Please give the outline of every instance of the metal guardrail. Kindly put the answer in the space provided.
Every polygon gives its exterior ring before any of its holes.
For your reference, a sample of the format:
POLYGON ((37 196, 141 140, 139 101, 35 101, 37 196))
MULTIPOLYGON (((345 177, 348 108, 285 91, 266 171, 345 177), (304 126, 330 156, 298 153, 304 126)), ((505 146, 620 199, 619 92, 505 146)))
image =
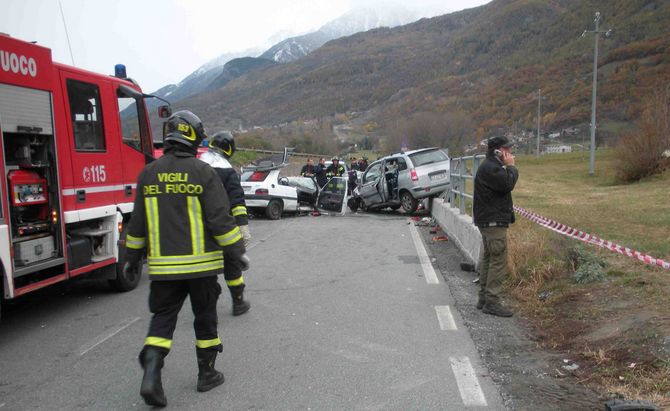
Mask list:
MULTIPOLYGON (((285 152, 283 151, 268 150, 260 149, 248 148, 240 147, 235 148, 237 151, 254 152, 261 154, 282 154, 285 152)), ((319 158, 323 157, 329 159, 331 158, 331 155, 317 154, 309 153, 289 152, 290 156, 299 157, 308 157, 319 158)))
POLYGON ((473 194, 468 192, 467 181, 470 180, 474 183, 474 177, 479 166, 485 155, 477 155, 473 156, 467 156, 450 159, 450 187, 448 193, 448 199, 451 206, 456 208, 456 203, 461 215, 466 213, 465 208, 466 199, 473 200, 473 194))

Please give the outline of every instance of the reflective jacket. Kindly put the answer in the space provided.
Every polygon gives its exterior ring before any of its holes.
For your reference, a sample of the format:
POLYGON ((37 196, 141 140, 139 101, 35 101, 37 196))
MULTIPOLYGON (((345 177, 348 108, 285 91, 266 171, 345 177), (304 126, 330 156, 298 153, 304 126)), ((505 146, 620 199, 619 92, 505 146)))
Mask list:
POLYGON ((228 195, 230 203, 230 213, 235 219, 238 226, 244 225, 248 225, 248 217, 243 188, 242 188, 239 176, 230 163, 223 155, 212 151, 209 151, 202 154, 199 159, 212 166, 220 178, 228 195))
POLYGON ((337 166, 334 164, 330 164, 326 169, 326 176, 327 178, 331 178, 337 176, 343 176, 345 173, 345 168, 343 165, 339 164, 337 166))
POLYGON ((498 158, 493 155, 489 155, 479 166, 476 173, 474 183, 473 210, 473 216, 474 224, 479 227, 498 226, 504 226, 514 223, 515 219, 513 209, 513 205, 511 193, 518 179, 518 170, 513 166, 504 166, 498 158))
POLYGON ((157 160, 147 165, 139 175, 133 213, 128 226, 126 241, 129 261, 138 260, 137 255, 148 249, 148 271, 150 280, 171 280, 190 279, 216 275, 223 273, 224 257, 233 260, 239 259, 245 251, 240 230, 229 212, 230 206, 226 192, 216 172, 207 164, 195 158, 195 154, 178 151, 169 151, 157 160))

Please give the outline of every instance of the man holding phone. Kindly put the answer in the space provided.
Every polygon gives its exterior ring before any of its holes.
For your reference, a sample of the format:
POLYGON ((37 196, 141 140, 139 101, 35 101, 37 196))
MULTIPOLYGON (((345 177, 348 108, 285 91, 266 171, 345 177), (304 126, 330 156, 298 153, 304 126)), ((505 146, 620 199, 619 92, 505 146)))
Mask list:
POLYGON ((483 244, 479 267, 479 280, 480 288, 477 307, 485 313, 502 317, 511 317, 513 312, 501 304, 499 295, 504 281, 508 274, 507 259, 507 229, 515 220, 511 193, 518 179, 518 171, 515 165, 515 158, 510 151, 513 143, 503 136, 497 136, 488 139, 488 148, 486 158, 480 165, 476 173, 474 184, 473 215, 474 224, 478 227, 481 233, 483 244))

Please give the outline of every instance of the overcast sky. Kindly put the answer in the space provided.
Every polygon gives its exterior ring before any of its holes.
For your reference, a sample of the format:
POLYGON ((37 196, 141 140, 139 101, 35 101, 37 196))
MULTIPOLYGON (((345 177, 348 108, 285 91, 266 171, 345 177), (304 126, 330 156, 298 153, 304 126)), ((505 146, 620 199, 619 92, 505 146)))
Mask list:
MULTIPOLYGON (((138 81, 145 92, 151 92, 165 85, 178 82, 206 62, 224 53, 242 51, 253 48, 267 48, 281 36, 303 34, 314 30, 354 8, 385 3, 381 0, 248 0, 244 1, 190 0, 60 0, 67 25, 75 65, 88 70, 111 74, 116 63, 127 65, 128 75, 138 81)), ((52 49, 54 60, 68 64, 72 63, 58 0, 0 0, 0 31, 24 40, 37 42, 52 49)), ((426 16, 446 13, 485 4, 491 0, 396 0, 401 4, 426 16)))

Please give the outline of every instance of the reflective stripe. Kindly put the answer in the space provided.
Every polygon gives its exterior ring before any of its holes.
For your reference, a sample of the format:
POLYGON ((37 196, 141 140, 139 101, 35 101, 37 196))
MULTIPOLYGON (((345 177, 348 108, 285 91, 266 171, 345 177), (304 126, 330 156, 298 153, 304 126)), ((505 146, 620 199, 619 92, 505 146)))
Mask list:
POLYGON ((236 206, 231 210, 232 212, 232 216, 247 215, 247 210, 245 206, 236 206))
POLYGON ((217 338, 209 340, 196 340, 196 347, 199 348, 207 348, 220 345, 223 344, 218 336, 217 338))
POLYGON ((146 241, 145 237, 135 237, 128 234, 126 237, 125 243, 127 248, 136 249, 141 249, 145 247, 146 245, 146 241))
POLYGON ((163 348, 170 349, 172 344, 172 340, 167 339, 160 337, 154 337, 150 336, 145 339, 145 345, 155 346, 163 348))
POLYGON ((149 256, 160 256, 160 238, 159 223, 158 202, 156 197, 145 197, 145 205, 147 217, 147 223, 149 231, 150 244, 149 251, 149 256))
POLYGON ((205 250, 204 229, 202 218, 202 212, 200 203, 198 197, 190 196, 186 198, 190 224, 192 247, 192 251, 194 255, 202 254, 205 250))
POLYGON ((244 284, 244 281, 243 276, 241 276, 237 279, 231 280, 226 280, 226 284, 231 287, 238 286, 244 284))
POLYGON ((222 235, 215 236, 217 243, 221 246, 227 246, 233 244, 242 238, 239 227, 236 227, 229 232, 222 235))
POLYGON ((197 264, 181 265, 164 265, 156 266, 149 264, 149 267, 148 271, 149 275, 161 275, 184 274, 217 270, 222 270, 224 266, 223 257, 219 260, 197 264))
POLYGON ((189 264, 206 262, 223 259, 222 251, 218 251, 210 252, 197 255, 189 255, 185 256, 181 255, 173 256, 163 256, 153 257, 151 256, 148 258, 149 264, 158 265, 166 265, 189 264))

